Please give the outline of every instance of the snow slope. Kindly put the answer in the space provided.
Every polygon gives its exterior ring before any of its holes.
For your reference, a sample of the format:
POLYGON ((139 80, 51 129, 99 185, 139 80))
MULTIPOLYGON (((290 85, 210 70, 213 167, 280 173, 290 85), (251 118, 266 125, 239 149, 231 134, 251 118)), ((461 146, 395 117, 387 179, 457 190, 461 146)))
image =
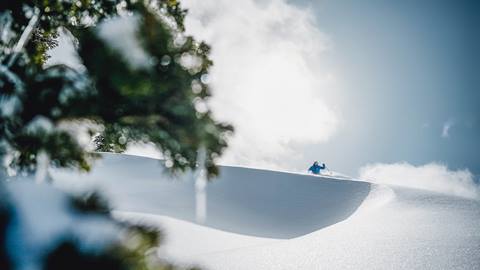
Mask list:
MULTIPOLYGON (((307 235, 272 245, 227 251, 206 256, 199 255, 195 257, 191 256, 189 260, 206 266, 210 269, 479 269, 480 260, 479 206, 477 202, 454 198, 446 198, 442 195, 430 194, 404 189, 394 189, 395 195, 391 200, 384 200, 385 194, 378 194, 380 198, 372 198, 375 209, 364 208, 344 221, 307 235), (376 204, 377 199, 382 200, 383 204, 376 204)), ((183 258, 180 250, 173 256, 179 260, 183 258)))
POLYGON ((105 190, 113 199, 118 217, 144 221, 157 225, 166 231, 167 239, 162 251, 163 255, 184 264, 197 264, 212 269, 480 269, 480 201, 473 200, 426 191, 354 181, 242 168, 221 167, 221 177, 208 185, 208 214, 205 226, 194 224, 194 190, 191 173, 173 181, 163 173, 157 160, 121 155, 106 155, 91 175, 80 175, 58 170, 53 175, 58 185, 68 188, 80 187, 87 182, 105 190))
POLYGON ((163 245, 161 247, 159 255, 163 258, 168 258, 177 261, 194 264, 198 257, 211 254, 264 245, 279 243, 284 240, 247 236, 213 229, 209 227, 197 225, 193 223, 168 217, 149 214, 130 212, 123 212, 115 211, 114 216, 119 219, 133 221, 145 224, 156 226, 165 232, 163 245))
MULTIPOLYGON (((214 228, 236 233, 256 236, 276 238, 291 238, 306 234, 336 223, 347 218, 356 210, 368 194, 370 189, 370 184, 363 182, 345 181, 288 173, 225 166, 221 168, 220 177, 207 184, 207 199, 208 211, 205 225, 214 228)), ((162 169, 158 160, 141 157, 110 154, 105 154, 90 174, 73 174, 65 171, 52 173, 55 179, 61 179, 60 184, 70 188, 76 184, 80 185, 87 181, 99 187, 112 197, 115 209, 125 211, 158 214, 193 222, 195 218, 193 174, 187 174, 178 179, 169 178, 162 169)))

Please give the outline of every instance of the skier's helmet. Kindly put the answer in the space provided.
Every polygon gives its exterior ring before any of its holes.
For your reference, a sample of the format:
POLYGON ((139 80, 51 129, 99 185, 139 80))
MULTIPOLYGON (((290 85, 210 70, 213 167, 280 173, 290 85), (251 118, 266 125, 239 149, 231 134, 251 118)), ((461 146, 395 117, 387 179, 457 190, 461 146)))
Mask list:
POLYGON ((318 164, 318 161, 315 161, 314 164, 314 166, 318 166, 319 162, 318 164))

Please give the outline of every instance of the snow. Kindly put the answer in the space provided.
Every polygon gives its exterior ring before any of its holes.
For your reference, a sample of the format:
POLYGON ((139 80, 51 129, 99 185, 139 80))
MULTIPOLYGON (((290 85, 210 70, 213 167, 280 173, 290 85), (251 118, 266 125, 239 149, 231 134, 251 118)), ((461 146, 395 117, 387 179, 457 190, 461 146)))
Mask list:
MULTIPOLYGON (((323 178, 297 174, 236 167, 222 166, 219 178, 209 183, 206 188, 207 198, 207 214, 204 224, 210 227, 239 234, 284 239, 297 237, 336 223, 345 219, 357 209, 370 191, 370 183, 323 178)), ((79 174, 66 171, 51 170, 51 174, 59 187, 70 189, 85 188, 85 185, 92 186, 104 191, 111 199, 112 206, 117 210, 135 212, 140 212, 163 215, 191 222, 196 222, 195 201, 195 181, 197 174, 188 173, 178 179, 172 179, 163 171, 158 160, 140 157, 109 154, 104 154, 103 159, 95 166, 90 174, 79 174)))
POLYGON ((15 87, 16 93, 22 93, 24 89, 24 84, 18 76, 8 68, 9 67, 1 64, 0 65, 0 74, 4 75, 6 79, 8 79, 15 87))
POLYGON ((167 238, 159 254, 181 264, 203 266, 209 269, 478 269, 480 265, 480 201, 419 189, 335 178, 222 166, 220 178, 207 185, 207 215, 204 225, 195 224, 194 173, 188 173, 177 179, 173 179, 163 172, 157 160, 140 157, 108 154, 88 176, 56 170, 52 174, 61 188, 78 189, 85 188, 85 184, 105 190, 112 199, 118 218, 147 222, 158 226, 164 230, 167 238))
POLYGON ((476 199, 480 198, 480 188, 475 182, 474 175, 468 169, 458 170, 450 170, 444 165, 436 163, 431 163, 421 166, 415 166, 405 162, 400 163, 386 164, 378 163, 365 166, 360 169, 360 177, 376 183, 383 183, 393 185, 397 185, 428 190, 452 195, 461 196, 467 198, 476 199))
POLYGON ((11 15, 9 12, 3 11, 4 12, 0 12, 0 41, 4 44, 8 44, 10 41, 14 36, 14 35, 11 30, 11 25, 13 20, 11 15))
POLYGON ((52 132, 54 128, 54 124, 46 117, 39 115, 38 115, 29 122, 27 124, 25 127, 26 132, 31 133, 36 133, 43 132, 48 133, 52 132))
MULTIPOLYGON (((479 207, 478 202, 450 197, 428 195, 412 190, 401 189, 395 190, 397 198, 372 211, 356 213, 347 220, 305 236, 285 241, 275 245, 223 252, 208 257, 198 256, 195 261, 212 269, 370 269, 476 269, 480 264, 480 236, 478 232, 479 207)), ((181 260, 181 253, 177 253, 177 258, 181 260)))
POLYGON ((47 70, 47 76, 52 77, 60 77, 68 79, 69 84, 64 86, 59 94, 58 99, 60 103, 66 105, 72 99, 87 95, 90 89, 88 84, 90 83, 85 75, 76 71, 72 69, 66 69, 62 71, 56 68, 51 68, 47 70))
POLYGON ((4 117, 10 117, 15 114, 19 112, 22 108, 22 104, 20 100, 17 96, 13 95, 9 96, 3 95, 5 96, 0 96, 0 115, 4 117))
POLYGON ((127 212, 115 212, 114 217, 123 220, 127 220, 159 227, 165 234, 165 239, 159 251, 159 255, 165 258, 177 259, 178 254, 182 254, 182 258, 195 258, 200 254, 204 255, 231 250, 269 244, 278 243, 282 241, 277 239, 255 237, 226 232, 184 221, 164 216, 141 213, 127 212), (196 244, 192 245, 184 245, 189 242, 194 243, 203 243, 200 245, 196 244))
POLYGON ((9 227, 6 240, 9 252, 18 269, 39 269, 44 256, 61 242, 70 239, 75 239, 82 249, 95 251, 103 248, 110 243, 120 240, 118 227, 108 219, 94 214, 80 214, 71 208, 71 202, 67 195, 49 185, 37 184, 30 178, 23 179, 18 178, 8 182, 5 186, 14 208, 13 224, 9 227))

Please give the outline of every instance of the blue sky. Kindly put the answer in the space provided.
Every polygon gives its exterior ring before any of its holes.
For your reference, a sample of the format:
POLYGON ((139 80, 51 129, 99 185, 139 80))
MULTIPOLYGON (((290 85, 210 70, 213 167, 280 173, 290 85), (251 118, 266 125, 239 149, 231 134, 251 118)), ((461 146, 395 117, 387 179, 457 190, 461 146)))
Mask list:
POLYGON ((304 146, 306 159, 321 159, 331 164, 336 170, 355 175, 358 168, 367 163, 379 162, 388 163, 405 161, 417 165, 434 161, 443 163, 454 169, 468 168, 475 174, 480 174, 480 55, 480 1, 334 1, 327 0, 292 2, 313 9, 318 27, 333 41, 332 49, 325 53, 325 60, 343 80, 340 90, 344 95, 343 105, 345 124, 329 142, 304 146))

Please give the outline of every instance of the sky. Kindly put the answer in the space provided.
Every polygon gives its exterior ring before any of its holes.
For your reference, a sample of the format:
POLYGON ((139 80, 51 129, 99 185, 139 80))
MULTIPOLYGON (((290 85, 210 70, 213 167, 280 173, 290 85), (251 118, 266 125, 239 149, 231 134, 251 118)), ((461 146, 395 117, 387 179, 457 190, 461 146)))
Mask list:
MULTIPOLYGON (((185 22, 188 33, 211 44, 214 65, 208 78, 214 93, 209 105, 217 119, 232 123, 237 131, 221 163, 304 172, 315 159, 324 162, 332 170, 355 176, 373 167, 385 165, 384 169, 395 167, 422 172, 425 168, 437 170, 437 176, 445 172, 464 176, 464 171, 473 177, 480 175, 480 30, 480 3, 476 1, 410 0, 402 1, 372 0, 368 1, 256 0, 231 1, 227 0, 183 0, 182 4, 190 10, 185 22)), ((71 48, 61 42, 61 47, 52 54, 52 61, 70 59, 71 48)), ((132 152, 153 155, 152 150, 139 148, 132 152)))
POLYGON ((364 164, 377 162, 390 163, 405 161, 417 165, 433 162, 440 162, 453 169, 468 169, 478 175, 480 171, 480 51, 480 3, 476 1, 363 1, 348 1, 305 1, 301 3, 313 10, 319 28, 334 41, 333 49, 326 55, 326 60, 341 79, 341 90, 345 97, 343 109, 345 124, 328 143, 305 147, 305 157, 325 159, 344 172, 351 173, 364 164))
POLYGON ((234 123, 238 131, 224 160, 227 163, 294 170, 305 170, 313 160, 323 161, 333 170, 354 176, 364 166, 375 163, 406 163, 417 166, 434 163, 456 170, 467 169, 477 176, 480 172, 480 106, 480 70, 479 47, 480 4, 475 1, 348 1, 267 0, 261 1, 183 1, 190 10, 186 20, 187 31, 213 45, 212 57, 215 64, 211 74, 214 96, 211 106, 220 118, 234 123))

